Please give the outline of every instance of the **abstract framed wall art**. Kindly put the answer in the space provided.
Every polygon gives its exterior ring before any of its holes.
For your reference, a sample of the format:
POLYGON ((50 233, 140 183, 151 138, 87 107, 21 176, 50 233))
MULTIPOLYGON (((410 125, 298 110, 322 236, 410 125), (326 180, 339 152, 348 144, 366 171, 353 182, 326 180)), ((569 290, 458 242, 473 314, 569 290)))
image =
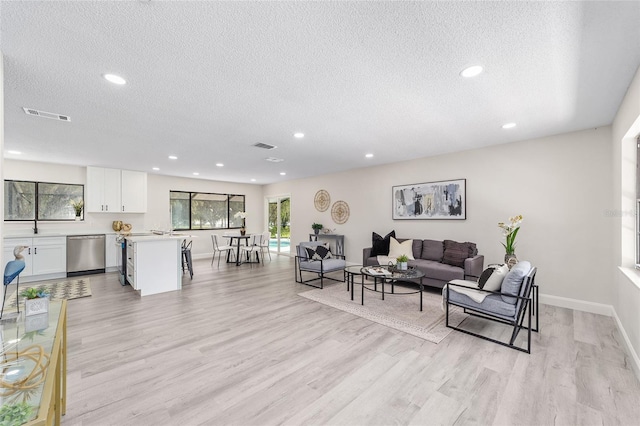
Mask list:
POLYGON ((393 208, 392 216, 394 220, 421 219, 443 219, 466 220, 466 179, 458 179, 445 181, 431 182, 397 186, 392 186, 393 208))

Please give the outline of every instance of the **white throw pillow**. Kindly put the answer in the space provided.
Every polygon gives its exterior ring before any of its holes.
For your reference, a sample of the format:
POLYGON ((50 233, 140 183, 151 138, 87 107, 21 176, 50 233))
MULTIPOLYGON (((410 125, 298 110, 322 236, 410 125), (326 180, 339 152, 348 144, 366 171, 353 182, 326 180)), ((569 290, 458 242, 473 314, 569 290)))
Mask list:
POLYGON ((390 248, 388 256, 395 259, 403 254, 407 256, 409 260, 414 260, 412 249, 413 242, 412 238, 401 243, 396 240, 395 238, 391 237, 390 240, 390 248))
POLYGON ((483 288, 485 290, 499 292, 501 289, 502 283, 507 274, 509 270, 507 265, 502 265, 495 268, 493 272, 486 282, 483 288))

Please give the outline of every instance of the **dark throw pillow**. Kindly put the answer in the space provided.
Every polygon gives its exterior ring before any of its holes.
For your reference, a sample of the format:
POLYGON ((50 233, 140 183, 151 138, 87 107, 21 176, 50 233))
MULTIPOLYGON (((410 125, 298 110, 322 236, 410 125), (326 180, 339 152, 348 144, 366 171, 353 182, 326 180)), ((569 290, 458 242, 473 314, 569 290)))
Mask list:
POLYGON ((478 280, 478 288, 483 289, 486 283, 491 276, 494 272, 496 268, 490 267, 486 269, 482 272, 482 273, 478 280))
POLYGON ((476 244, 468 242, 460 243, 450 240, 444 240, 444 251, 442 263, 448 264, 452 266, 463 267, 465 259, 475 256, 477 252, 476 244))
POLYGON ((309 247, 305 247, 309 260, 322 260, 329 259, 333 258, 330 250, 327 246, 319 245, 314 248, 309 247))
POLYGON ((374 232, 372 234, 372 248, 370 256, 372 257, 380 255, 388 255, 389 251, 390 241, 391 237, 395 237, 395 231, 394 229, 383 238, 378 234, 374 232))

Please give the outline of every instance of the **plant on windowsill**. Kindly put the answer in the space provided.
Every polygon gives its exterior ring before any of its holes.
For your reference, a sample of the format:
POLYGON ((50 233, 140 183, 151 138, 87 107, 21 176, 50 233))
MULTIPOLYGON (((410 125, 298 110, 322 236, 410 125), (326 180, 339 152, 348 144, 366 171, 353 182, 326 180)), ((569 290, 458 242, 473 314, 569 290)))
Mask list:
POLYGON ((80 201, 72 201, 71 203, 73 208, 75 212, 75 220, 77 221, 81 220, 82 211, 83 211, 84 204, 82 200, 78 200, 80 201))
POLYGON ((407 265, 408 260, 408 256, 404 254, 396 258, 397 264, 397 269, 400 270, 407 270, 408 266, 407 265))
POLYGON ((323 227, 323 225, 318 223, 313 223, 311 226, 314 231, 315 234, 318 235, 320 231, 323 227))
POLYGON ((44 290, 39 290, 35 288, 31 287, 22 291, 19 295, 26 299, 25 301, 25 316, 35 315, 48 312, 49 302, 49 293, 44 290))

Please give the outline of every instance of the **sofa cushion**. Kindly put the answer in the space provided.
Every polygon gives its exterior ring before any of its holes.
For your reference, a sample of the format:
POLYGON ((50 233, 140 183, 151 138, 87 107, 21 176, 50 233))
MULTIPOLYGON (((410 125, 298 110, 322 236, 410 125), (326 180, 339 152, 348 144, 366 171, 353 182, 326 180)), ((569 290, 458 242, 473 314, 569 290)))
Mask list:
POLYGON ((306 249, 308 259, 313 260, 311 261, 329 259, 333 258, 331 253, 330 248, 325 245, 319 245, 314 248, 308 247, 304 248, 306 249))
POLYGON ((373 231, 372 236, 372 247, 371 256, 383 255, 387 256, 389 252, 390 238, 393 237, 395 238, 395 230, 393 230, 384 237, 383 237, 373 231))
POLYGON ((507 265, 496 265, 488 268, 483 272, 478 280, 478 287, 490 291, 501 291, 502 282, 509 271, 507 265))
POLYGON ((467 242, 461 243, 450 240, 444 240, 444 253, 442 262, 451 266, 464 267, 464 262, 466 258, 472 257, 477 254, 477 249, 475 243, 467 242))
POLYGON ((431 260, 439 262, 442 262, 443 257, 444 249, 443 241, 439 241, 427 239, 422 241, 422 249, 421 253, 420 258, 427 260, 431 260))
POLYGON ((507 320, 513 320, 515 316, 515 306, 502 300, 501 296, 497 294, 491 294, 485 298, 483 302, 481 303, 476 302, 466 295, 453 291, 449 291, 449 297, 451 302, 462 305, 469 308, 476 309, 481 312, 484 311, 489 312, 493 315, 497 315, 507 320))
POLYGON ((445 264, 439 262, 421 259, 416 259, 418 260, 409 261, 409 266, 415 266, 423 272, 425 273, 425 277, 442 281, 447 282, 454 279, 464 279, 464 269, 445 264))
POLYGON ((395 259, 402 255, 406 255, 409 260, 415 260, 413 253, 413 240, 404 240, 402 243, 395 239, 396 238, 391 237, 390 240, 389 252, 388 257, 395 259))
MULTIPOLYGON (((527 261, 519 261, 507 274, 502 282, 501 293, 518 296, 520 293, 521 287, 525 277, 531 269, 531 264, 527 261)), ((502 295, 502 299, 508 303, 515 304, 517 300, 516 298, 502 295)))

